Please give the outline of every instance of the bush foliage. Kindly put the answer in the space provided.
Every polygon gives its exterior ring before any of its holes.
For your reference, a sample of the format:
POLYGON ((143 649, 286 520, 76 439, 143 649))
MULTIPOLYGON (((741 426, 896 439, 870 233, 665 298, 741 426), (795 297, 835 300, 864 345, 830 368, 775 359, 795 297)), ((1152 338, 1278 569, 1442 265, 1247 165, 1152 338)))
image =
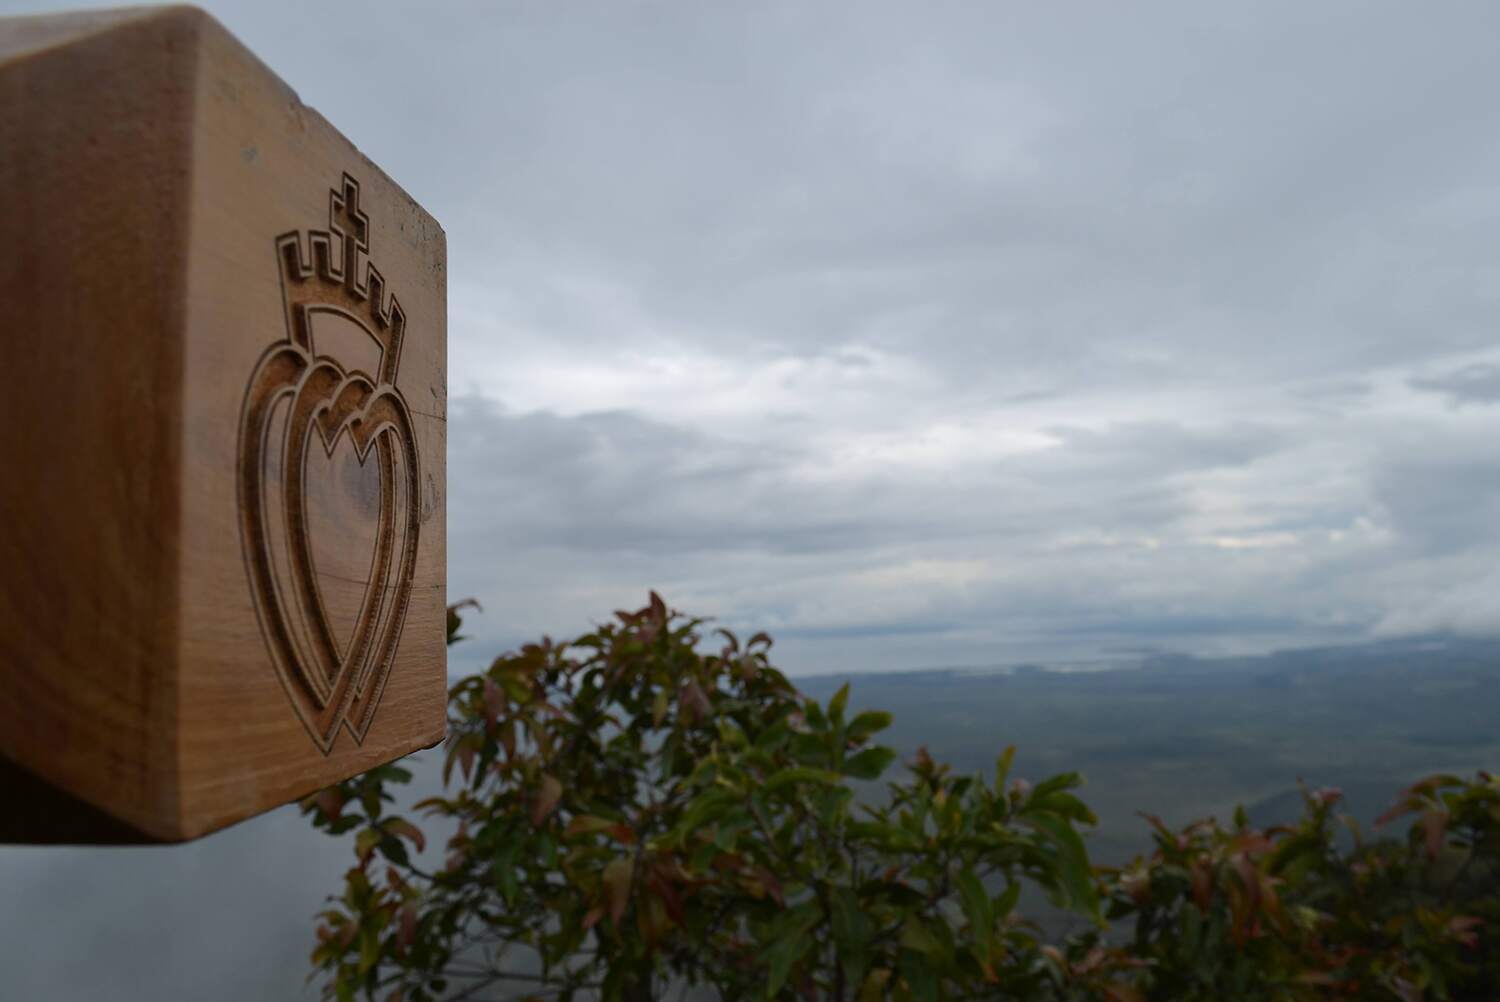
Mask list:
MULTIPOLYGON (((661 998, 897 1000, 1494 999, 1500 980, 1500 779, 1433 776, 1405 790, 1381 823, 1406 818, 1407 836, 1370 841, 1338 808, 1337 790, 1307 790, 1299 824, 1256 831, 1240 810, 1228 828, 1210 819, 1174 832, 1150 815, 1156 850, 1120 869, 1091 866, 1084 837, 1094 821, 1073 772, 1032 784, 1009 776, 1013 748, 1002 751, 990 775, 960 776, 922 751, 892 779, 894 752, 874 741, 892 719, 886 712, 849 713, 847 685, 824 705, 804 698, 768 660, 769 638, 715 631, 717 651, 702 652, 704 622, 670 611, 653 592, 650 603, 570 642, 530 644, 452 687, 443 794, 415 805, 448 835, 441 865, 424 866, 426 835, 413 821, 394 813, 392 789, 412 776, 389 765, 324 790, 302 804, 316 827, 353 838, 356 864, 321 919, 312 962, 329 998, 395 1000, 510 998, 641 1000, 661 998), (1050 937, 1017 907, 1027 886, 1086 919, 1083 931, 1050 937), (1355 847, 1341 851, 1334 833, 1347 824, 1355 847)), ((449 615, 450 643, 460 625, 458 606, 449 615)))

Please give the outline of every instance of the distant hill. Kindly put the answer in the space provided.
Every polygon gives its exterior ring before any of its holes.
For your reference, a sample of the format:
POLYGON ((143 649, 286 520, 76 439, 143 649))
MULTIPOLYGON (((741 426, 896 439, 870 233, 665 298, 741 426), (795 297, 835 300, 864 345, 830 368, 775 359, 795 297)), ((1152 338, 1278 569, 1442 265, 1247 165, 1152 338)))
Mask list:
POLYGON ((1161 654, 1107 671, 1057 671, 1045 666, 991 666, 801 678, 797 682, 808 694, 825 698, 846 680, 852 682, 851 704, 893 710, 897 719, 886 740, 907 755, 921 745, 965 772, 989 768, 1006 744, 1017 744, 1016 774, 1035 780, 1059 771, 1080 770, 1089 782, 1082 793, 1101 818, 1091 847, 1098 862, 1118 863, 1149 847, 1146 825, 1134 812, 1147 809, 1178 825, 1211 813, 1225 819, 1240 802, 1258 824, 1287 821, 1301 811, 1295 780, 1344 789, 1350 811, 1366 826, 1408 782, 1433 772, 1500 771, 1500 640, 1426 637, 1348 646, 1290 650, 1257 657, 1208 658, 1161 654))

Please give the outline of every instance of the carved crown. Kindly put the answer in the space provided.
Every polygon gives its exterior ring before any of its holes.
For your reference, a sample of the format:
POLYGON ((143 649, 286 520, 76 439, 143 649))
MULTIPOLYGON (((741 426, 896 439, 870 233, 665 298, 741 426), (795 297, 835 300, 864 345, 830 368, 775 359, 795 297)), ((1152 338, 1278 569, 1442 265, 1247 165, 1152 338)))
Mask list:
POLYGON ((281 268, 289 336, 295 343, 312 351, 312 316, 319 312, 338 313, 362 327, 381 346, 380 383, 394 383, 404 333, 405 315, 396 297, 387 291, 385 278, 369 259, 369 217, 360 206, 360 184, 346 172, 339 187, 330 191, 328 230, 293 231, 277 237, 276 246, 281 268))

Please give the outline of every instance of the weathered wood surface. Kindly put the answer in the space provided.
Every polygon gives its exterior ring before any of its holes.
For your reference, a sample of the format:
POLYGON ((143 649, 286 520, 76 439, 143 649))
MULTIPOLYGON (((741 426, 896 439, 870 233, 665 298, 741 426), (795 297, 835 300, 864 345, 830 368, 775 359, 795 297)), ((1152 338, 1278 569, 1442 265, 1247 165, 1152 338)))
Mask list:
POLYGON ((0 374, 0 759, 0 839, 115 841, 106 824, 70 823, 59 804, 71 798, 153 840, 190 839, 442 739, 445 727, 446 252, 443 231, 422 208, 208 16, 186 7, 0 20, 0 374), (40 788, 27 775, 60 794, 30 813, 7 795, 40 788))

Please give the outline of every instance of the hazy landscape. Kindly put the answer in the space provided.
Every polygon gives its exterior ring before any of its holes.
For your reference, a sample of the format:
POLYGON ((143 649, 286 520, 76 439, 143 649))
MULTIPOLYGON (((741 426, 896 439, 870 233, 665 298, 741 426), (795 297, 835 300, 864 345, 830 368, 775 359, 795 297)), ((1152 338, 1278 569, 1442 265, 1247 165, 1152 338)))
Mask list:
POLYGON ((846 679, 852 683, 851 705, 888 708, 897 714, 885 741, 907 754, 922 745, 963 772, 990 768, 1005 744, 1017 745, 1015 774, 1035 782, 1060 771, 1079 770, 1087 781, 1082 795, 1101 819, 1090 846, 1097 862, 1116 864, 1149 847, 1148 828, 1135 811, 1150 810, 1174 826, 1211 813, 1227 819, 1237 803, 1246 805, 1253 822, 1267 824, 1288 820, 1302 809, 1295 780, 1343 789, 1350 812, 1365 825, 1386 808, 1402 786, 1433 771, 1467 773, 1500 765, 1500 640, 1415 639, 1365 645, 1295 650, 1257 657, 1210 659, 1163 655, 1113 670, 1055 671, 1040 668, 954 669, 799 679, 806 693, 826 698, 846 679))

